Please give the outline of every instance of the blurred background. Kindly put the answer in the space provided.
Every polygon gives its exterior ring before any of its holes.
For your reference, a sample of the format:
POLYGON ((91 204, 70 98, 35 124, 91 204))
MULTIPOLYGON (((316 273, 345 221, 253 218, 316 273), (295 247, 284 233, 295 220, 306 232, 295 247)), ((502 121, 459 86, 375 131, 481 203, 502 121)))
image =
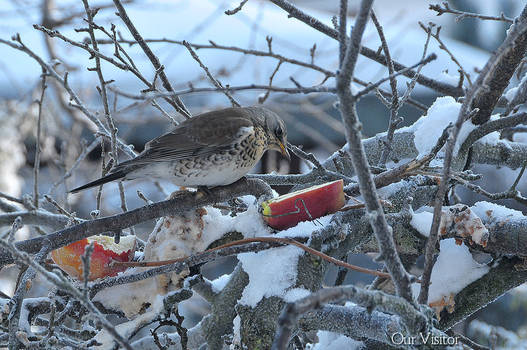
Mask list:
MULTIPOLYGON (((124 1, 129 16, 160 60, 176 91, 212 86, 180 41, 185 40, 192 44, 217 45, 267 52, 271 46, 273 53, 335 71, 338 63, 338 49, 335 41, 294 19, 289 19, 284 11, 267 1, 251 0, 234 16, 226 16, 223 11, 239 6, 239 1, 204 0, 198 1, 154 0, 124 1)), ((87 191, 66 199, 65 190, 99 177, 101 170, 101 146, 88 149, 94 138, 95 126, 76 109, 69 106, 69 96, 50 78, 44 101, 40 187, 41 193, 49 193, 67 209, 84 218, 93 210, 95 191, 87 191), (85 150, 88 155, 65 183, 55 184, 85 150)), ((81 44, 88 35, 74 30, 86 26, 84 10, 79 0, 0 0, 0 37, 7 40, 18 33, 23 43, 47 62, 52 62, 59 72, 69 71, 69 83, 91 111, 103 113, 96 87, 99 83, 96 73, 85 69, 94 65, 87 52, 33 28, 34 23, 57 31, 81 44)), ((426 34, 417 23, 442 25, 441 39, 474 80, 492 51, 502 42, 508 25, 502 22, 467 19, 457 22, 454 15, 437 15, 427 7, 438 2, 418 0, 397 1, 377 0, 373 8, 383 26, 393 59, 410 66, 421 60, 426 34)), ((40 97, 40 66, 26 54, 1 44, 0 49, 0 191, 15 196, 32 193, 38 105, 34 102, 40 97)), ((287 123, 290 142, 302 146, 322 160, 344 145, 343 129, 333 96, 326 93, 303 95, 272 92, 267 96, 263 90, 247 89, 233 94, 242 105, 253 105, 264 99, 264 105, 278 112, 287 123)), ((228 50, 202 48, 196 52, 217 79, 228 86, 267 85, 280 60, 272 57, 261 57, 228 50)), ((121 138, 141 152, 147 141, 169 130, 173 123, 148 100, 134 100, 111 91, 112 112, 121 138)), ((515 331, 525 327, 527 296, 520 287, 471 317, 515 331)), ((284 62, 274 74, 272 85, 291 88, 321 84, 333 86, 335 81, 321 72, 284 62)), ((390 111, 373 93, 360 100, 359 113, 365 138, 386 130, 390 111)), ((524 3, 516 0, 457 0, 448 2, 452 8, 492 15, 517 16, 524 3)), ((427 51, 438 55, 438 59, 422 68, 423 75, 455 85, 460 81, 457 67, 432 38, 427 51)), ((162 200, 177 187, 166 181, 155 185, 148 181, 125 183, 129 209, 145 204, 135 193, 140 189, 152 201, 162 200)), ((226 97, 218 92, 187 93, 181 97, 194 115, 206 111, 231 106, 226 97)), ((135 76, 103 61, 102 68, 107 80, 113 80, 112 89, 138 96, 145 87, 135 76)), ((308 166, 295 157, 288 165, 277 153, 268 152, 253 172, 301 173, 308 170, 308 166)), ((474 170, 486 174, 479 184, 491 192, 506 190, 518 171, 482 167, 474 170)), ((130 40, 132 36, 116 15, 111 1, 90 1, 91 7, 101 7, 95 22, 108 28, 113 24, 119 38, 130 40)), ((297 0, 291 1, 332 28, 331 18, 338 12, 338 1, 297 0)), ((386 67, 360 56, 355 76, 366 84, 387 76, 386 67)), ((151 64, 138 45, 122 44, 140 71, 150 80, 156 74, 151 64)), ((102 216, 120 212, 120 199, 114 183, 105 187, 101 208, 102 216)), ((234 258, 205 266, 204 273, 210 279, 233 270, 234 258)), ((430 89, 417 85, 411 96, 426 108, 439 96, 430 89)), ((2 271, 1 292, 12 295, 17 268, 2 271)), ((426 112, 416 106, 406 105, 400 112, 405 125, 409 125, 426 112)), ((363 44, 375 50, 381 45, 376 31, 371 22, 365 33, 363 44)), ((192 323, 206 311, 206 303, 194 301, 188 314, 192 323)), ((365 266, 376 267, 367 256, 352 256, 349 262, 365 266)), ((349 273, 347 282, 365 284, 371 280, 367 277, 349 273)), ((461 190, 460 194, 469 205, 483 198, 461 190)), ((161 108, 177 120, 181 118, 170 106, 157 98, 161 108)), ((137 228, 137 233, 144 239, 149 235, 153 222, 137 228)), ((350 24, 356 13, 359 1, 349 1, 350 24)), ((114 45, 101 42, 100 49, 109 56, 113 55, 114 45)), ((405 91, 408 79, 401 77, 398 81, 401 93, 405 91)), ((333 268, 328 275, 328 283, 333 283, 335 272, 333 268)), ((28 238, 29 230, 22 230, 18 239, 28 238)), ((522 210, 515 202, 506 202, 507 206, 522 210)), ((523 180, 518 189, 527 189, 523 180)), ((380 88, 390 91, 386 82, 380 88)), ((98 39, 109 39, 98 32, 98 39)), ((281 193, 288 188, 276 188, 281 193)))

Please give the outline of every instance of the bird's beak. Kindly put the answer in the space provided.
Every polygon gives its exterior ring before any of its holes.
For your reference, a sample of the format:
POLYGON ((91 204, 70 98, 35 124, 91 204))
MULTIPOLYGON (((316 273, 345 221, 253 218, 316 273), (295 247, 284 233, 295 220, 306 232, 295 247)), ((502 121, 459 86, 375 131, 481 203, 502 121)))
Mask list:
POLYGON ((279 146, 281 150, 281 154, 289 161, 291 160, 290 155, 285 145, 281 142, 279 142, 279 146))

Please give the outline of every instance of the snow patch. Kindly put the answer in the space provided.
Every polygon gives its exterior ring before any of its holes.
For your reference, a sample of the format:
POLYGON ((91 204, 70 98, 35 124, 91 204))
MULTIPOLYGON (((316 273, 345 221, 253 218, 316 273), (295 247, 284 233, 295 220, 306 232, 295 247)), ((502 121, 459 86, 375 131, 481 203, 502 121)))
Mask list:
POLYGON ((280 237, 310 237, 311 233, 316 230, 319 230, 327 226, 330 222, 334 214, 330 214, 325 216, 324 216, 311 221, 304 221, 300 222, 295 226, 288 229, 278 232, 273 236, 280 237))
POLYGON ((255 307, 261 299, 265 297, 278 296, 283 298, 288 290, 295 284, 297 276, 297 269, 298 259, 303 252, 301 249, 293 246, 286 246, 263 251, 238 254, 238 258, 242 265, 243 270, 249 275, 249 282, 245 289, 239 302, 240 304, 255 307))
POLYGON ((430 236, 429 235, 432 222, 433 218, 433 212, 423 211, 424 212, 414 213, 410 222, 410 225, 414 228, 422 235, 426 237, 430 236))
POLYGON ((395 193, 399 191, 403 188, 408 186, 409 181, 405 180, 403 180, 388 185, 381 188, 377 189, 379 196, 383 198, 388 198, 392 196, 395 193))
POLYGON ((317 334, 319 341, 310 348, 313 350, 342 349, 351 350, 355 350, 364 349, 365 347, 364 343, 350 338, 344 335, 338 333, 326 331, 318 331, 317 334))
POLYGON ((514 98, 517 93, 518 89, 518 87, 514 87, 510 89, 503 95, 507 100, 507 101, 511 102, 514 98))
MULTIPOLYGON (((134 331, 142 326, 150 323, 162 311, 163 307, 163 296, 157 295, 153 301, 151 308, 146 312, 138 316, 133 320, 116 325, 115 329, 124 339, 128 339, 132 335, 134 331)), ((97 349, 109 349, 113 347, 114 343, 114 338, 104 329, 99 332, 94 339, 102 345, 93 348, 97 349)))
POLYGON ((241 327, 241 319, 239 315, 237 315, 233 320, 233 340, 230 349, 236 349, 241 348, 241 335, 240 331, 241 327))
POLYGON ((520 86, 525 83, 525 80, 527 80, 527 74, 524 74, 521 80, 516 87, 514 87, 508 90, 507 91, 503 96, 507 99, 508 102, 512 102, 517 93, 520 86))
POLYGON ((230 274, 225 274, 211 281, 212 290, 216 293, 217 293, 221 292, 226 285, 230 279, 230 274))
MULTIPOLYGON (((431 281, 428 300, 429 304, 445 298, 449 298, 451 294, 455 295, 468 285, 486 274, 491 269, 487 266, 478 264, 472 257, 467 246, 456 244, 455 239, 445 239, 440 241, 440 253, 432 270, 431 281)), ((420 290, 420 284, 415 283, 412 287, 413 293, 417 296, 420 290)))
POLYGON ((439 80, 448 84, 450 84, 456 86, 458 85, 460 79, 459 74, 457 75, 449 74, 448 71, 444 70, 446 71, 442 71, 439 77, 439 80))
MULTIPOLYGON (((486 245, 489 237, 489 233, 487 229, 482 223, 481 216, 466 205, 458 204, 456 205, 442 208, 439 230, 439 235, 444 235, 451 231, 455 231, 455 236, 463 238, 467 237, 477 244, 484 246, 486 245)), ((420 234, 428 237, 433 219, 433 212, 429 211, 422 211, 417 213, 413 213, 410 223, 420 234)))
POLYGON ((414 142, 420 157, 429 153, 432 149, 444 130, 450 123, 454 123, 457 119, 461 105, 453 97, 448 96, 436 98, 436 100, 428 110, 427 115, 420 118, 414 125, 416 128, 414 136, 414 142))
POLYGON ((484 201, 480 201, 475 203, 471 208, 477 216, 481 218, 485 218, 486 220, 499 219, 502 221, 506 219, 524 219, 525 217, 521 211, 516 210, 508 208, 504 206, 489 202, 484 201))
POLYGON ((271 231, 270 228, 265 224, 259 212, 259 206, 256 202, 255 197, 251 196, 245 196, 240 198, 249 205, 245 212, 240 213, 234 217, 227 215, 223 215, 219 209, 210 207, 206 207, 207 214, 203 216, 204 223, 203 234, 206 237, 214 238, 211 242, 221 237, 228 232, 236 231, 242 233, 245 238, 270 235, 271 231))

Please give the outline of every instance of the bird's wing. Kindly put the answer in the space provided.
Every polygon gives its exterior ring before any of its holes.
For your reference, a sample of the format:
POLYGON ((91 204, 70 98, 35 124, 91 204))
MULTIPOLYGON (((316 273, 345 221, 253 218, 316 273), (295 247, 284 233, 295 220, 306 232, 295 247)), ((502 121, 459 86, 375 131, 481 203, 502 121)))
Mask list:
POLYGON ((255 125, 252 120, 241 114, 242 109, 238 108, 229 108, 222 110, 205 113, 183 122, 170 132, 163 135, 147 143, 145 151, 136 158, 130 161, 138 165, 142 163, 172 161, 200 155, 206 155, 227 149, 234 143, 242 140, 254 132, 255 125))

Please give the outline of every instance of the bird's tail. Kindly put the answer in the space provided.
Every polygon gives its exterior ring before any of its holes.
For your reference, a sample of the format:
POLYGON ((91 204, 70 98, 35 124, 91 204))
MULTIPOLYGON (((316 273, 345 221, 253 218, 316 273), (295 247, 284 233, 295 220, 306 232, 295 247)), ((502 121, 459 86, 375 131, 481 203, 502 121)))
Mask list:
POLYGON ((126 176, 127 172, 122 170, 119 170, 94 181, 88 183, 84 185, 71 190, 70 189, 70 193, 75 193, 83 190, 89 188, 101 185, 119 179, 123 178, 126 176))

